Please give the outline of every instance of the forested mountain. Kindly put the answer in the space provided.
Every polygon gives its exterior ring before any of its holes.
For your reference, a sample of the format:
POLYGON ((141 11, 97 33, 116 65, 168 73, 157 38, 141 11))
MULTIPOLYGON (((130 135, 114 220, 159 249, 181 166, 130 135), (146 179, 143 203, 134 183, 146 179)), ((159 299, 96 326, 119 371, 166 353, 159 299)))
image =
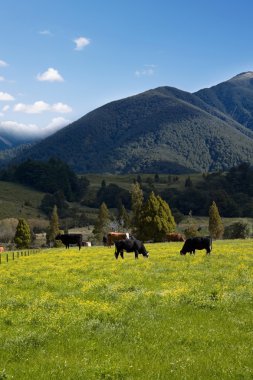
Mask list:
POLYGON ((195 94, 205 102, 231 117, 235 120, 253 131, 253 72, 246 72, 238 75, 227 81, 207 89, 202 89, 195 94))
POLYGON ((209 89, 205 89, 193 94, 169 87, 162 87, 144 92, 138 95, 109 103, 93 111, 39 143, 18 157, 21 161, 27 158, 46 160, 53 156, 64 160, 74 169, 79 172, 112 172, 116 173, 135 172, 166 172, 175 173, 195 171, 205 172, 209 171, 229 168, 244 161, 253 163, 253 73, 243 73, 228 81, 209 89))

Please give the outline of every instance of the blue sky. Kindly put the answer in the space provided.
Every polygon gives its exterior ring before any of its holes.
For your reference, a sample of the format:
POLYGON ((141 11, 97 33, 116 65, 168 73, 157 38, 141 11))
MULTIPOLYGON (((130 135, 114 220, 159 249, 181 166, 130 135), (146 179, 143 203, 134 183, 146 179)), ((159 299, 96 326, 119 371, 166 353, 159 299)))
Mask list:
POLYGON ((222 82, 243 71, 253 71, 253 2, 249 0, 152 0, 66 0, 58 1, 0 0, 1 21, 0 26, 0 131, 13 131, 22 135, 34 135, 44 137, 99 106, 111 101, 133 95, 158 86, 172 86, 190 92, 222 82))

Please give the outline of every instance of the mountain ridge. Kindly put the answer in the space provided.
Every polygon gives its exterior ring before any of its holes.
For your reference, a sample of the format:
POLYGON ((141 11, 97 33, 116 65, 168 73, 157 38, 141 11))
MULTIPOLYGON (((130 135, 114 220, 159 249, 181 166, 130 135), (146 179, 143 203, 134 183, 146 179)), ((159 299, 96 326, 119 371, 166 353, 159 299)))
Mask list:
POLYGON ((64 128, 40 142, 19 156, 18 160, 24 160, 28 158, 45 160, 53 156, 64 160, 78 172, 110 172, 114 173, 137 172, 180 172, 222 170, 232 167, 243 161, 253 163, 253 81, 250 74, 241 73, 236 80, 232 78, 227 81, 207 89, 200 90, 192 94, 173 87, 165 86, 152 89, 136 95, 108 103, 90 112, 64 128), (237 101, 237 113, 231 111, 237 101), (248 114, 248 121, 244 118, 248 114))

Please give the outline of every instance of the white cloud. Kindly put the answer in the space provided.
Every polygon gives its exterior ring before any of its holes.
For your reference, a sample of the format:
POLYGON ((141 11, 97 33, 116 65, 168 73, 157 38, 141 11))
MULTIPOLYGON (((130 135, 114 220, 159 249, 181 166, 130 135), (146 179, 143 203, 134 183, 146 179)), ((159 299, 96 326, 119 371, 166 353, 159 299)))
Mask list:
POLYGON ((2 76, 0 76, 0 81, 5 81, 5 78, 2 76))
POLYGON ((55 132, 60 129, 69 124, 70 124, 70 120, 68 120, 62 117, 55 117, 57 118, 53 118, 52 120, 45 129, 45 130, 49 131, 48 130, 52 132, 52 131, 55 132))
POLYGON ((58 82, 63 82, 64 80, 63 78, 57 70, 53 68, 48 68, 44 73, 40 74, 37 75, 37 80, 41 81, 58 82))
POLYGON ((19 103, 14 106, 13 110, 16 112, 22 112, 30 114, 38 114, 45 111, 49 111, 51 106, 43 101, 38 101, 33 104, 29 104, 19 103))
POLYGON ((5 112, 9 110, 10 106, 8 105, 6 105, 2 108, 2 112, 5 112))
POLYGON ((72 112, 72 108, 69 105, 61 103, 62 102, 56 103, 51 105, 43 101, 36 101, 35 103, 31 104, 29 104, 19 103, 14 106, 13 109, 15 112, 21 112, 29 114, 39 114, 43 112, 48 111, 59 113, 67 113, 72 112))
POLYGON ((41 35, 45 35, 50 36, 54 35, 50 32, 52 31, 47 30, 44 30, 37 32, 41 35))
POLYGON ((0 60, 0 67, 4 67, 8 66, 8 63, 2 60, 0 60))
POLYGON ((17 137, 22 138, 22 140, 40 138, 44 138, 54 133, 70 123, 70 121, 62 117, 56 117, 58 118, 53 118, 51 122, 47 126, 43 127, 39 127, 38 125, 34 124, 29 124, 19 123, 15 121, 4 121, 0 122, 0 133, 3 132, 10 135, 14 135, 17 137))
POLYGON ((90 39, 89 39, 85 37, 79 37, 74 40, 75 45, 76 43, 75 50, 81 51, 79 50, 83 50, 83 48, 90 44, 90 39))
POLYGON ((144 66, 145 68, 140 70, 136 70, 135 72, 135 76, 139 77, 144 76, 153 76, 155 74, 155 70, 154 70, 156 66, 154 65, 146 65, 144 66))
POLYGON ((14 135, 18 137, 22 137, 23 136, 24 138, 28 136, 32 136, 34 133, 36 136, 38 128, 37 125, 33 124, 26 124, 20 123, 13 121, 3 121, 1 122, 0 123, 0 132, 4 132, 7 134, 14 135), (34 132, 32 135, 31 131, 35 131, 34 132))
POLYGON ((72 112, 72 108, 66 104, 64 104, 60 102, 58 103, 56 103, 51 106, 51 110, 56 112, 63 113, 67 113, 72 112))
POLYGON ((9 94, 4 92, 0 92, 0 101, 10 101, 14 100, 14 97, 13 96, 9 94))

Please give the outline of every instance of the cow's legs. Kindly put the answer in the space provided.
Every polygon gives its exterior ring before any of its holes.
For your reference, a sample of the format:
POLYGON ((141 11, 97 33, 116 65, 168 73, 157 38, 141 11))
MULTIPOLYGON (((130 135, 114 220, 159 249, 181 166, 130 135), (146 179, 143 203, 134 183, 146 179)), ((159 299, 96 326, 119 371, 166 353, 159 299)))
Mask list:
POLYGON ((118 259, 119 253, 116 249, 115 252, 115 258, 118 259))
POLYGON ((138 259, 138 251, 135 251, 135 259, 138 259))
POLYGON ((121 258, 124 259, 124 254, 123 249, 120 253, 121 258))

